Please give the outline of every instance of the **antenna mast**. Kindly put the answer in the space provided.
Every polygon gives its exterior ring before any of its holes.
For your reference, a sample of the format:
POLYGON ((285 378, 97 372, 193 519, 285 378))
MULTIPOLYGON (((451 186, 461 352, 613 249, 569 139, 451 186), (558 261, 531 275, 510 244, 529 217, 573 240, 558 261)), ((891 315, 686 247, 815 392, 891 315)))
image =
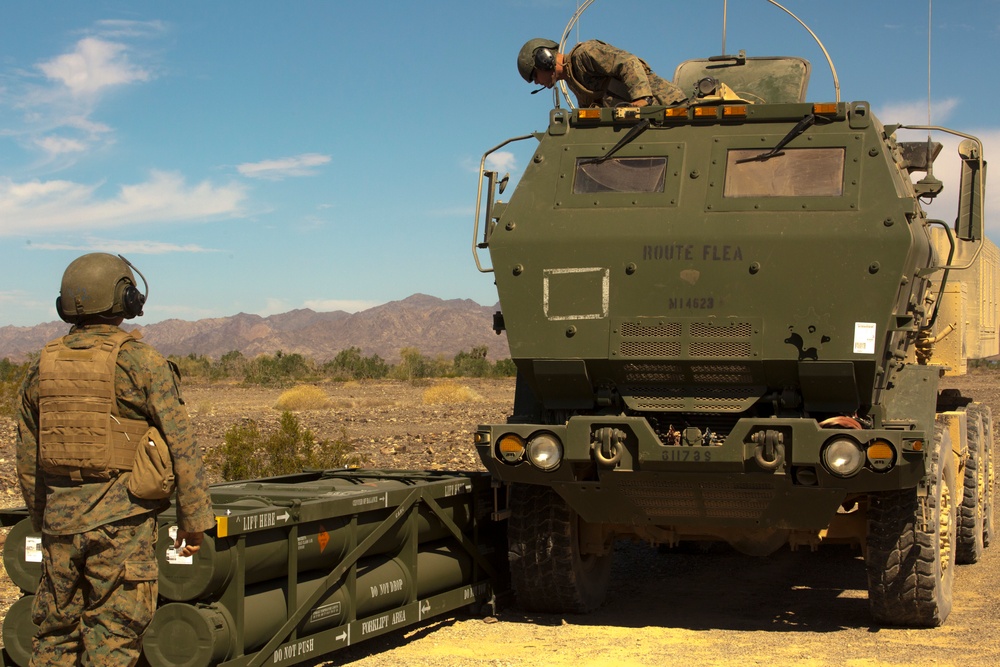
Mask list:
POLYGON ((724 0, 723 5, 723 14, 722 37, 722 47, 721 54, 726 54, 726 42, 727 20, 727 16, 728 0, 724 0))
POLYGON ((927 52, 928 56, 927 85, 927 124, 932 126, 931 117, 931 44, 932 22, 932 0, 928 0, 928 41, 927 52))

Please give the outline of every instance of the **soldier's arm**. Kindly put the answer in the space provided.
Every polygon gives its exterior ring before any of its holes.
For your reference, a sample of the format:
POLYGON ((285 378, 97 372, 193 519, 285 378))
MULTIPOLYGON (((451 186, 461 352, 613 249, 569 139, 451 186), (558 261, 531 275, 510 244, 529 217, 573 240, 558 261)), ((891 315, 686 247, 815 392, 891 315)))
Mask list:
POLYGON ((38 419, 38 367, 37 362, 31 366, 20 390, 16 420, 17 425, 16 446, 16 466, 20 488, 34 529, 40 532, 45 508, 45 495, 44 482, 37 465, 39 428, 38 419))
POLYGON ((177 490, 178 527, 187 532, 199 532, 214 527, 215 521, 201 455, 197 448, 188 413, 181 396, 179 385, 179 373, 158 353, 146 345, 136 345, 142 368, 132 372, 143 372, 147 374, 145 402, 149 417, 160 430, 171 452, 177 490))

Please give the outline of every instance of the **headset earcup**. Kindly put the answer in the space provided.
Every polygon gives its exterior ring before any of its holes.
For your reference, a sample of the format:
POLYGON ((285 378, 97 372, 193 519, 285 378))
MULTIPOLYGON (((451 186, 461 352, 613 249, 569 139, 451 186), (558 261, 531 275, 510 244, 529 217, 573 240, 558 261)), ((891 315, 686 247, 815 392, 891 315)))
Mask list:
POLYGON ((127 320, 143 314, 142 311, 145 300, 145 296, 140 292, 130 280, 123 278, 116 287, 115 304, 121 306, 121 313, 127 320))
POLYGON ((543 47, 535 50, 534 55, 535 64, 536 68, 548 71, 554 71, 556 66, 556 61, 555 54, 548 48, 543 47))
POLYGON ((124 316, 128 319, 141 315, 145 299, 144 295, 133 285, 127 284, 123 291, 121 302, 124 316))

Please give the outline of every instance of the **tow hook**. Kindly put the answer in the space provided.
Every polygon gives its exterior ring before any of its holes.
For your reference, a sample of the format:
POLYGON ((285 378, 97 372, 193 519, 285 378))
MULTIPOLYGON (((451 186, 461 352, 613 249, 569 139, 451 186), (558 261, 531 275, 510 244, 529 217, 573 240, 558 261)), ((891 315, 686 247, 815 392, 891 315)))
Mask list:
POLYGON ((756 431, 751 437, 751 441, 755 443, 754 459, 761 468, 771 471, 778 469, 784 463, 785 453, 783 442, 783 434, 775 430, 756 431))
POLYGON ((614 467, 619 463, 624 447, 623 443, 626 437, 625 433, 621 430, 609 427, 604 427, 595 430, 592 434, 591 452, 597 464, 606 467, 614 467))

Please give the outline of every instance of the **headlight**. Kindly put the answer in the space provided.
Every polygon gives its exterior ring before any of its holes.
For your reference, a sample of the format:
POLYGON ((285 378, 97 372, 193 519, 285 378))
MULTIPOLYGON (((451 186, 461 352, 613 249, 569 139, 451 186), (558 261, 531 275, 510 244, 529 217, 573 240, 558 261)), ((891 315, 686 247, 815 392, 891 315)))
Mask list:
POLYGON ((540 433, 532 437, 527 443, 527 455, 532 464, 544 471, 554 470, 560 465, 563 454, 562 443, 552 433, 540 433))
POLYGON ((496 445, 497 455, 499 458, 507 463, 514 464, 519 462, 523 457, 525 449, 524 441, 519 435, 508 433, 500 437, 496 445))
POLYGON ((841 477, 849 477, 858 473, 865 463, 865 455, 862 451, 859 443, 851 438, 839 437, 828 442, 822 452, 823 464, 833 475, 841 477))

